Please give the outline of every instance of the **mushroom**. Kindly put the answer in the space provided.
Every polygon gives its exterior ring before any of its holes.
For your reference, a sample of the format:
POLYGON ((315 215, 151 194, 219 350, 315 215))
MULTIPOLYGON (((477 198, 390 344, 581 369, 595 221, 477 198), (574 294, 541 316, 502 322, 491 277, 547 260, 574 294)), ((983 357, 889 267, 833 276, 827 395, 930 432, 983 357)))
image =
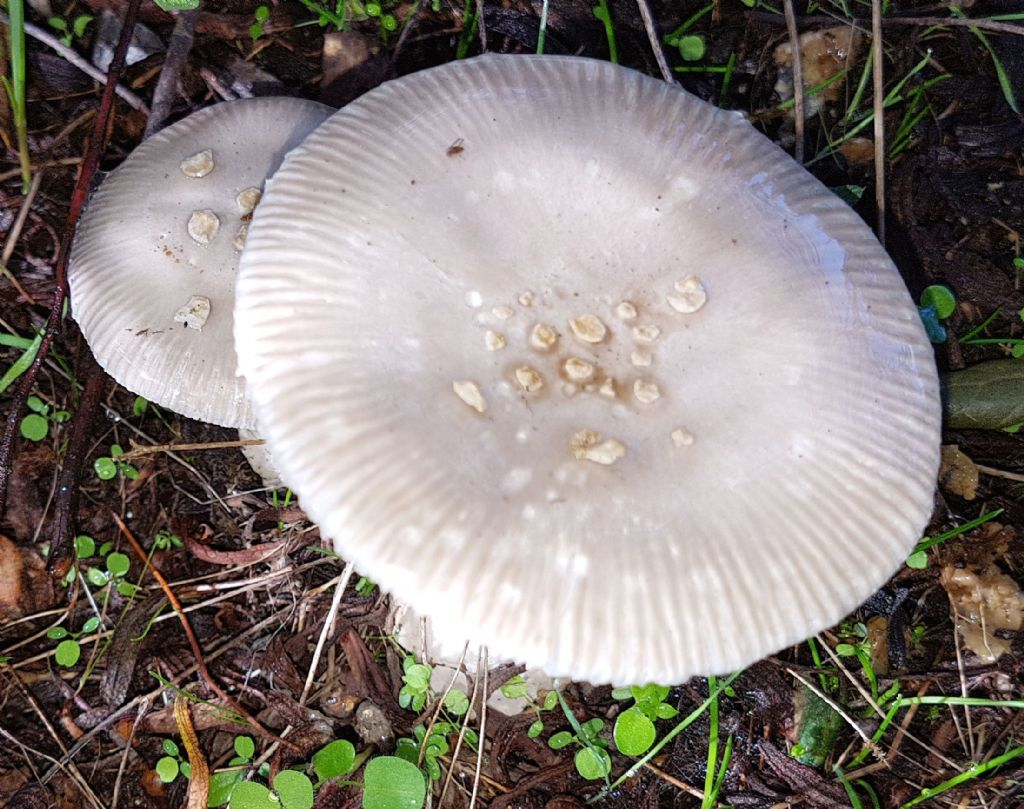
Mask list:
POLYGON ((713 108, 675 87, 611 64, 573 57, 491 56, 446 65, 387 83, 339 111, 287 158, 256 215, 240 271, 235 324, 240 366, 275 459, 306 510, 362 572, 433 620, 436 638, 455 650, 467 639, 553 675, 615 684, 674 681, 740 668, 835 622, 884 582, 915 544, 930 512, 939 452, 939 398, 932 350, 897 270, 855 213, 737 115, 713 108), (593 366, 586 381, 564 373, 571 356, 593 366), (290 221, 297 204, 306 207, 301 240, 290 221), (488 330, 505 338, 501 351, 486 350, 488 330))
MULTIPOLYGON (((73 313, 99 364, 126 388, 185 416, 229 427, 255 427, 242 380, 237 377, 232 331, 234 283, 245 234, 267 178, 278 168, 285 154, 299 143, 334 110, 326 106, 297 98, 250 98, 201 109, 144 142, 109 176, 91 201, 75 237, 69 269, 73 313)), ((302 228, 301 214, 294 215, 292 226, 302 228)))

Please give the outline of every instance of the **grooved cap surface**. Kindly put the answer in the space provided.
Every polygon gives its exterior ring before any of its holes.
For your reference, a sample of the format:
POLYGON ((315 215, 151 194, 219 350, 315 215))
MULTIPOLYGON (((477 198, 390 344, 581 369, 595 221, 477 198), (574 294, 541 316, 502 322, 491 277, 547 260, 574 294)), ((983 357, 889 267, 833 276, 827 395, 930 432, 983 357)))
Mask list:
POLYGON ((887 579, 916 542, 930 512, 938 458, 940 410, 932 351, 899 274, 867 228, 843 203, 735 114, 717 110, 674 87, 611 64, 568 57, 487 56, 418 73, 379 87, 337 113, 286 160, 256 215, 240 273, 236 314, 240 366, 274 457, 311 517, 361 571, 432 619, 436 635, 458 649, 466 638, 551 674, 614 684, 675 681, 742 667, 837 621, 887 579))
POLYGON ((237 100, 207 107, 170 126, 141 144, 105 181, 90 202, 76 233, 68 273, 74 315, 98 362, 119 384, 157 404, 194 419, 231 427, 255 427, 253 416, 245 396, 244 381, 237 376, 232 330, 234 288, 240 251, 233 243, 247 220, 245 190, 262 187, 286 154, 334 110, 312 101, 282 97, 237 100), (196 299, 209 301, 209 314, 200 331, 175 320, 175 314, 196 299), (202 155, 207 150, 212 151, 212 164, 202 155))

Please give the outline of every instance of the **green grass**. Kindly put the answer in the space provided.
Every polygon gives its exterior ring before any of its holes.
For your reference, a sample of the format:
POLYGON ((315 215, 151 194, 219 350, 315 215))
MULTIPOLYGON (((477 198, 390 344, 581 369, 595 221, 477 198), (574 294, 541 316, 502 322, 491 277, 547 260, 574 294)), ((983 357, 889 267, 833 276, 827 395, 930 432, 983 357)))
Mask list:
POLYGON ((24 23, 24 0, 8 0, 9 26, 9 46, 11 66, 11 78, 4 76, 0 78, 8 98, 15 124, 22 181, 22 193, 27 195, 31 181, 31 165, 27 137, 26 80, 26 59, 24 23))

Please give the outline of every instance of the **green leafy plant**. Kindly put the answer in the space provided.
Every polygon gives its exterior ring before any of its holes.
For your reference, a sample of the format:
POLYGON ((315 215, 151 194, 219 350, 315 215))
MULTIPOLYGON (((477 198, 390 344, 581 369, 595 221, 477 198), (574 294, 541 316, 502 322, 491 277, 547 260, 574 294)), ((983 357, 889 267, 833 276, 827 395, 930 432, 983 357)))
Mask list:
POLYGON ((81 646, 79 638, 95 632, 100 626, 101 622, 99 616, 93 616, 85 621, 80 631, 73 632, 61 626, 51 627, 46 634, 49 639, 58 641, 54 654, 56 663, 61 666, 68 668, 74 667, 81 657, 81 646))
POLYGON ((125 452, 119 444, 111 444, 110 449, 110 455, 97 458, 94 462, 94 469, 98 478, 102 480, 110 480, 119 474, 124 478, 131 481, 138 480, 140 473, 136 468, 127 462, 118 460, 125 452))
POLYGON ((607 0, 597 0, 597 4, 593 9, 594 17, 602 23, 604 28, 609 54, 609 61, 616 64, 619 62, 618 55, 616 37, 612 16, 607 0))
POLYGON ((365 576, 361 576, 354 586, 355 593, 363 597, 369 597, 377 587, 376 583, 372 581, 365 576))
POLYGON ((896 696, 899 686, 898 681, 894 682, 892 687, 883 694, 879 695, 877 677, 873 667, 871 656, 871 646, 866 625, 860 621, 852 624, 844 624, 840 626, 839 634, 845 640, 836 645, 835 652, 840 657, 853 657, 857 659, 868 683, 873 701, 878 705, 883 706, 896 696))
POLYGON ((83 13, 75 16, 69 25, 68 21, 63 18, 58 16, 54 16, 47 19, 48 25, 60 33, 59 40, 66 46, 70 46, 74 39, 81 39, 84 35, 89 25, 94 19, 93 15, 83 13))
POLYGON ((580 724, 560 693, 555 692, 572 731, 561 731, 554 734, 548 740, 548 746, 557 751, 576 744, 579 748, 574 755, 574 763, 578 773, 587 780, 607 779, 611 771, 611 759, 607 750, 608 742, 599 735, 604 728, 604 722, 599 718, 592 718, 580 724))
POLYGON ((977 518, 934 537, 925 537, 916 545, 914 550, 908 557, 906 561, 907 566, 914 569, 923 569, 927 567, 928 561, 927 551, 936 546, 956 537, 966 533, 994 519, 1003 513, 1003 509, 999 508, 991 511, 977 518))
POLYGON ((558 703, 558 693, 553 690, 545 693, 540 704, 529 696, 527 683, 521 675, 514 675, 500 687, 501 694, 510 699, 525 699, 529 708, 535 713, 537 719, 528 727, 527 734, 529 738, 537 738, 544 730, 544 722, 542 718, 542 713, 553 709, 558 703))
POLYGON ((693 62, 701 60, 704 56, 706 48, 704 38, 699 35, 686 35, 679 38, 678 43, 678 49, 683 60, 689 62, 693 62))
POLYGON ((270 10, 268 6, 260 4, 254 11, 254 21, 249 30, 250 37, 254 40, 258 39, 264 35, 265 31, 263 23, 267 22, 270 16, 270 10))
POLYGON ((420 713, 423 709, 430 695, 430 683, 432 671, 431 666, 421 663, 417 663, 414 655, 408 655, 403 658, 402 664, 403 670, 403 685, 400 690, 398 700, 400 707, 420 713))
MULTIPOLYGON (((430 782, 441 779, 441 770, 439 759, 449 753, 453 743, 460 731, 459 725, 448 721, 437 721, 429 729, 421 723, 413 727, 413 736, 399 739, 396 745, 396 756, 415 765, 421 763, 430 782)), ((471 748, 475 748, 478 742, 478 734, 467 727, 464 732, 464 741, 471 748)))
POLYGON ((613 698, 621 700, 633 699, 635 704, 620 713, 616 720, 613 731, 613 739, 618 750, 628 756, 641 756, 653 745, 656 738, 655 721, 659 719, 671 719, 678 715, 678 710, 664 701, 669 693, 670 688, 654 684, 650 684, 642 687, 617 688, 612 691, 613 698))
MULTIPOLYGON (((718 678, 710 675, 707 680, 709 693, 709 723, 708 748, 703 795, 700 809, 712 809, 718 804, 718 797, 728 769, 733 747, 733 735, 728 737, 720 764, 718 760, 719 732, 719 697, 718 678)), ((728 695, 732 695, 727 681, 723 691, 728 695)))
POLYGON ((54 410, 37 396, 32 395, 28 397, 26 404, 31 412, 22 418, 19 428, 22 436, 27 439, 36 442, 42 441, 49 435, 50 425, 65 423, 70 417, 70 413, 65 410, 54 410))
POLYGON ((365 12, 368 17, 372 19, 378 19, 381 26, 382 35, 386 36, 386 33, 394 32, 398 26, 397 18, 392 14, 385 11, 379 2, 369 2, 365 4, 365 12))

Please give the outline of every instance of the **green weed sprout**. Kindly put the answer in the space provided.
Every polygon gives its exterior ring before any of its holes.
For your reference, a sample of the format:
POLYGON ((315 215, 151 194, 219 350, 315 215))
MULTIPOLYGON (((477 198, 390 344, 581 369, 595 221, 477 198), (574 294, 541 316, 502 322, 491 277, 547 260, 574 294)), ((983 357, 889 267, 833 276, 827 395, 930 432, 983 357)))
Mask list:
POLYGON ((81 657, 81 645, 78 639, 83 636, 95 632, 100 626, 100 618, 92 615, 82 626, 81 630, 77 632, 72 632, 61 626, 51 627, 46 634, 49 639, 59 641, 54 653, 56 662, 62 667, 69 668, 74 667, 81 657))
POLYGON ((140 474, 138 470, 129 463, 117 460, 125 452, 119 444, 111 444, 110 449, 110 455, 97 458, 94 462, 94 469, 98 478, 102 480, 109 480, 120 474, 124 478, 130 481, 138 480, 140 474))
POLYGON ((408 655, 402 660, 403 672, 402 680, 404 684, 400 690, 398 701, 401 708, 420 713, 424 707, 430 694, 431 667, 422 663, 417 663, 414 655, 408 655))
POLYGON ((573 731, 563 731, 553 734, 548 741, 548 746, 555 750, 563 749, 574 743, 581 748, 574 754, 574 763, 578 773, 585 779, 590 780, 604 779, 607 784, 612 765, 610 756, 607 750, 608 742, 598 736, 604 728, 604 721, 598 718, 592 718, 582 723, 577 720, 561 693, 555 692, 564 713, 573 731))
POLYGON ((529 708, 536 714, 536 720, 528 727, 527 734, 529 738, 537 738, 544 730, 544 723, 542 717, 542 712, 551 711, 558 703, 558 693, 553 690, 546 693, 540 703, 536 702, 529 696, 527 683, 521 675, 514 675, 500 687, 501 694, 510 699, 525 699, 529 708))
POLYGON ((656 739, 655 720, 660 719, 671 719, 678 715, 678 710, 664 701, 671 690, 667 687, 655 684, 650 684, 642 687, 617 688, 612 691, 613 698, 618 700, 633 699, 635 704, 618 715, 613 730, 613 739, 618 750, 625 755, 634 757, 642 755, 648 751, 656 739))
POLYGON ((265 34, 265 30, 263 24, 268 21, 270 14, 270 10, 268 6, 264 5, 258 5, 254 12, 254 21, 249 30, 250 37, 254 40, 258 39, 265 34))
POLYGON ((70 417, 70 413, 65 410, 54 410, 37 396, 32 395, 28 397, 26 404, 31 412, 22 418, 19 427, 21 435, 28 440, 35 442, 42 442, 49 434, 51 424, 60 424, 66 422, 70 417))
POLYGON ((93 15, 83 13, 75 16, 69 25, 67 20, 62 17, 54 16, 47 19, 48 25, 60 33, 59 40, 66 46, 71 46, 74 39, 81 39, 85 34, 87 28, 94 19, 93 15))

